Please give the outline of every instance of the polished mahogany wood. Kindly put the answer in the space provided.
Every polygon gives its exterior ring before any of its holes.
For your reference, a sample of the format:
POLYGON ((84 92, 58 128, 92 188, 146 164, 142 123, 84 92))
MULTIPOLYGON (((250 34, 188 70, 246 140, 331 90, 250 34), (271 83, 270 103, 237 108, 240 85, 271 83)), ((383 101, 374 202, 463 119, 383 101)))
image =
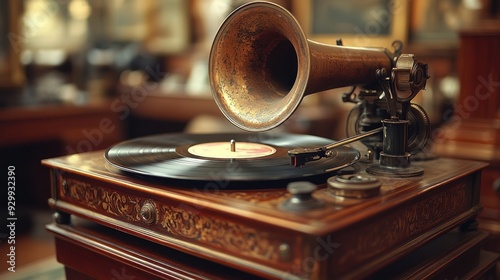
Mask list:
MULTIPOLYGON (((210 279, 261 279, 260 277, 246 273, 202 259, 117 231, 110 228, 80 219, 75 218, 71 225, 51 224, 46 227, 55 236, 58 261, 65 265, 67 279, 210 279)), ((373 279, 495 279, 495 271, 494 266, 499 256, 490 252, 480 251, 480 245, 486 234, 478 231, 462 232, 457 230, 453 230, 394 263, 370 276, 373 279)))
POLYGON ((55 236, 57 257, 58 261, 64 264, 66 269, 66 275, 68 279, 155 279, 259 279, 258 277, 174 250, 156 244, 103 226, 80 219, 74 219, 72 225, 61 225, 53 224, 47 225, 47 229, 55 236))
POLYGON ((266 278, 303 278, 322 279, 334 277, 365 277, 392 263, 458 226, 474 228, 474 220, 480 211, 479 196, 481 170, 485 167, 485 163, 441 158, 434 160, 412 163, 424 169, 424 176, 407 179, 377 177, 382 182, 381 195, 367 199, 350 199, 333 196, 323 184, 312 196, 325 202, 325 207, 303 212, 293 212, 282 209, 283 203, 291 196, 285 189, 270 182, 254 185, 255 189, 230 189, 223 170, 210 182, 195 182, 158 180, 121 173, 106 164, 101 151, 44 160, 43 164, 50 167, 52 175, 52 197, 48 203, 58 212, 58 223, 69 223, 69 215, 75 215, 152 242, 249 273, 266 278))

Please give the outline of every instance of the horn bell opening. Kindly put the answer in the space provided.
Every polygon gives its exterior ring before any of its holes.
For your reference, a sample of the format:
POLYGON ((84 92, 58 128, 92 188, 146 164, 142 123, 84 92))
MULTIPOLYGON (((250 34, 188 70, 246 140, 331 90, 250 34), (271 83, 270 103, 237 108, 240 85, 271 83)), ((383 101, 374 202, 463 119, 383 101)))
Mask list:
POLYGON ((209 77, 213 95, 216 103, 226 118, 239 128, 250 131, 263 131, 271 129, 283 123, 296 109, 302 100, 308 82, 310 62, 308 41, 296 20, 287 10, 273 3, 261 2, 253 2, 248 4, 241 6, 228 16, 219 29, 214 40, 209 59, 209 77))

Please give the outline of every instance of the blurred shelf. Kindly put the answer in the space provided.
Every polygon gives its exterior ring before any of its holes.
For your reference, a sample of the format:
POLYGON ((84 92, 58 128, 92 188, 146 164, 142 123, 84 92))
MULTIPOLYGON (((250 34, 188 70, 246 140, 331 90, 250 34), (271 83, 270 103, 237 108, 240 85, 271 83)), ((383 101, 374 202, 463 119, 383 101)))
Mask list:
POLYGON ((2 133, 0 140, 0 147, 14 145, 34 143, 44 141, 57 140, 67 144, 74 144, 89 137, 84 134, 83 131, 96 134, 98 130, 103 137, 94 136, 98 141, 95 146, 103 146, 121 139, 123 129, 122 120, 117 114, 112 111, 110 102, 100 102, 91 104, 79 105, 51 105, 10 107, 0 109, 0 130, 2 133))
POLYGON ((187 122, 200 115, 210 115, 223 117, 223 115, 217 106, 211 95, 195 96, 181 93, 165 94, 155 92, 151 92, 146 95, 142 101, 137 102, 137 106, 132 109, 132 113, 137 116, 143 118, 172 121, 187 122))

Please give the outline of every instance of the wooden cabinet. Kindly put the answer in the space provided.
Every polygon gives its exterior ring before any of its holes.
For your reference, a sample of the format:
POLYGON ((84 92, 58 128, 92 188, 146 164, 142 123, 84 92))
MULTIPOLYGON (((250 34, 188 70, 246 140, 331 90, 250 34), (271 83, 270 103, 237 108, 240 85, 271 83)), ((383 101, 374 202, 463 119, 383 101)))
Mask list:
POLYGON ((49 226, 56 238, 58 258, 67 268, 68 276, 109 277, 113 270, 120 272, 122 268, 128 273, 144 277, 176 277, 171 265, 178 262, 182 270, 200 277, 208 274, 215 279, 229 270, 243 277, 274 279, 356 279, 370 277, 382 279, 399 278, 405 275, 418 279, 425 277, 445 279, 491 275, 498 255, 484 252, 479 248, 486 235, 475 228, 475 219, 481 210, 479 202, 479 184, 484 163, 444 158, 414 163, 424 169, 424 176, 412 178, 390 178, 378 176, 382 184, 380 195, 365 199, 344 198, 333 195, 324 184, 320 184, 312 196, 324 203, 322 208, 296 212, 282 207, 292 194, 273 181, 257 183, 254 188, 235 185, 214 187, 215 181, 205 183, 142 177, 120 172, 106 164, 101 151, 44 160, 43 164, 51 169, 52 181, 52 197, 48 202, 56 212, 56 223, 49 226), (81 227, 77 222, 81 219, 99 224, 96 228, 81 227), (106 265, 95 269, 82 256, 86 256, 106 265))

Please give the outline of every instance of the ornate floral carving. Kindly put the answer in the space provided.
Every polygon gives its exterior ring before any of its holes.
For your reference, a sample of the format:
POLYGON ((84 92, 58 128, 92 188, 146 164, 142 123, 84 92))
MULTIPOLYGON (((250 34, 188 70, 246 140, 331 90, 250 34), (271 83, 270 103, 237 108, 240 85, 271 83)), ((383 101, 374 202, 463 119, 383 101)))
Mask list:
MULTIPOLYGON (((66 178, 66 191, 60 190, 61 197, 65 200, 99 212, 152 229, 161 234, 183 240, 188 240, 193 243, 232 252, 237 255, 241 255, 273 261, 279 261, 279 246, 283 242, 282 238, 267 231, 258 230, 259 228, 212 214, 207 209, 201 210, 192 205, 175 204, 162 201, 155 201, 158 210, 157 219, 151 225, 142 223, 140 212, 141 207, 148 199, 136 196, 99 186, 96 186, 70 178, 66 178)), ((412 238, 468 209, 471 205, 469 185, 463 181, 432 195, 418 197, 418 201, 409 201, 396 211, 373 217, 369 220, 341 231, 333 233, 332 240, 343 245, 336 252, 332 265, 339 266, 368 259, 412 238)), ((269 196, 253 198, 258 200, 267 199, 263 204, 270 204, 287 196, 281 192, 273 193, 269 196)), ((228 192, 228 196, 237 199, 249 199, 243 192, 228 192)))
POLYGON ((375 219, 371 222, 360 225, 358 229, 345 232, 342 236, 336 236, 337 243, 343 240, 349 240, 354 232, 360 233, 353 239, 354 247, 338 255, 338 265, 346 264, 354 259, 358 261, 362 261, 379 254, 390 248, 423 232, 439 224, 470 207, 470 203, 468 199, 466 183, 462 182, 445 191, 440 192, 416 203, 409 203, 408 206, 398 211, 394 211, 385 215, 380 219, 375 219))
POLYGON ((65 188, 62 188, 62 192, 61 197, 69 197, 79 201, 85 201, 87 206, 93 209, 97 209, 97 204, 100 204, 99 198, 98 189, 92 187, 90 184, 78 181, 72 180, 64 180, 65 188))
POLYGON ((281 243, 277 240, 271 241, 270 233, 261 231, 236 223, 211 217, 207 215, 198 215, 197 212, 183 207, 175 207, 164 205, 161 207, 162 213, 160 223, 162 227, 172 234, 184 238, 193 239, 217 247, 255 257, 259 257, 272 260, 278 260, 279 256, 277 247, 281 243))
MULTIPOLYGON (((279 260, 278 246, 282 242, 276 238, 272 239, 268 232, 259 231, 243 224, 220 219, 205 214, 201 216, 196 208, 186 205, 181 205, 176 207, 163 203, 155 202, 158 207, 158 221, 151 226, 160 226, 165 230, 164 234, 185 240, 188 239, 199 244, 208 245, 217 248, 231 251, 236 253, 268 260, 279 260)), ((88 208, 111 215, 130 222, 141 223, 140 208, 148 200, 136 196, 125 194, 113 190, 67 178, 66 181, 68 192, 61 191, 61 197, 88 208)))
POLYGON ((93 186, 91 184, 72 179, 64 179, 67 185, 68 191, 65 195, 64 191, 61 195, 89 208, 97 210, 101 210, 112 215, 124 218, 128 221, 133 221, 140 222, 140 217, 139 212, 142 204, 139 198, 127 195, 121 194, 115 191, 93 186))

